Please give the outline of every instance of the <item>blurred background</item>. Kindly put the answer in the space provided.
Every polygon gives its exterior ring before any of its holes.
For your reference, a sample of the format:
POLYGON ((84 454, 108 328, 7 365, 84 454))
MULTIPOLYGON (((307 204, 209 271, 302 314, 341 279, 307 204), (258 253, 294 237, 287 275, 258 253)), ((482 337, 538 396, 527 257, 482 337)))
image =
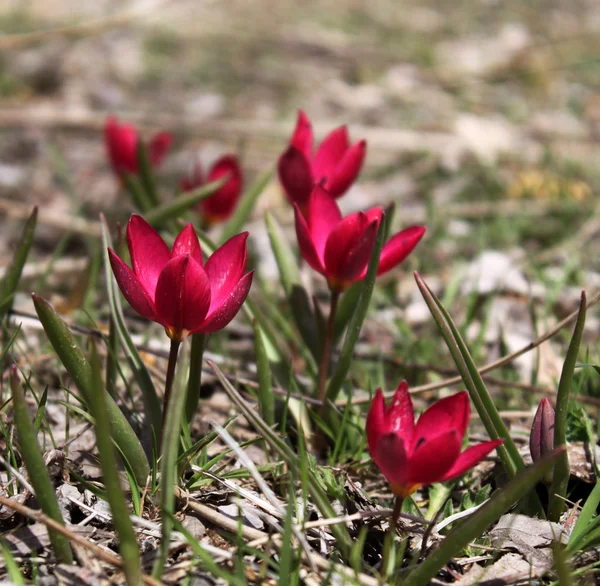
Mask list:
MULTIPOLYGON (((67 227, 72 237, 62 248, 77 256, 77 234, 95 234, 99 210, 125 218, 129 203, 120 195, 106 159, 101 130, 109 113, 138 125, 147 136, 157 129, 173 131, 176 142, 159 174, 166 198, 176 193, 181 178, 197 158, 209 161, 226 151, 240 154, 249 185, 259 172, 274 167, 293 130, 298 107, 306 110, 320 138, 339 124, 348 124, 352 142, 366 137, 369 149, 361 180, 340 203, 345 211, 397 202, 396 225, 426 222, 429 230, 418 256, 420 270, 434 272, 445 281, 458 264, 475 262, 486 249, 504 252, 501 261, 484 260, 506 277, 513 262, 526 263, 528 278, 539 278, 544 286, 594 286, 600 284, 596 250, 600 229, 596 206, 600 162, 600 4, 594 0, 499 1, 319 0, 145 1, 1 0, 0 11, 0 212, 14 218, 26 217, 33 202, 41 206, 40 254, 54 252, 67 227)), ((267 206, 277 210, 285 223, 293 217, 275 178, 256 209, 255 244, 261 257, 262 212, 267 206)), ((3 257, 10 258, 10 241, 21 227, 11 221, 1 235, 3 257)))

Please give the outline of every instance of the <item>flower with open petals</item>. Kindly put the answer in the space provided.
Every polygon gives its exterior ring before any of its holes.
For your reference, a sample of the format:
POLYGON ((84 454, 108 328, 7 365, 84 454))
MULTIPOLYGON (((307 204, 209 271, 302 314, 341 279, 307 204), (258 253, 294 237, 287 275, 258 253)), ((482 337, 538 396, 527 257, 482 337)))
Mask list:
POLYGON ((127 241, 132 264, 131 268, 109 248, 111 266, 118 284, 124 296, 132 307, 142 316, 161 324, 170 338, 179 341, 191 333, 212 333, 225 327, 235 316, 246 298, 252 282, 253 271, 245 274, 247 257, 246 242, 248 232, 234 236, 213 253, 204 264, 200 244, 191 223, 184 227, 175 240, 171 251, 156 231, 138 215, 132 215, 127 227, 127 241))
POLYGON ((297 124, 289 146, 278 160, 278 172, 281 183, 289 200, 303 210, 315 185, 323 186, 333 198, 340 197, 348 190, 359 174, 366 154, 366 141, 362 140, 350 146, 347 128, 343 126, 332 131, 323 141, 313 157, 313 133, 310 121, 304 112, 299 110, 297 124))
POLYGON ((207 182, 215 181, 222 177, 229 176, 226 181, 214 194, 198 203, 197 209, 208 224, 212 224, 223 221, 230 217, 239 201, 243 186, 242 172, 237 158, 233 155, 225 155, 216 161, 209 171, 205 182, 200 163, 194 166, 191 176, 181 181, 181 186, 184 191, 191 191, 200 187, 207 182))
MULTIPOLYGON (((110 116, 105 123, 104 137, 110 163, 115 174, 121 176, 126 173, 133 174, 138 174, 137 147, 139 136, 138 131, 133 125, 125 123, 120 124, 115 116, 110 116)), ((167 132, 160 132, 152 137, 148 145, 148 153, 151 165, 156 168, 162 163, 172 143, 172 135, 167 132)))
POLYGON ((494 449, 501 444, 503 440, 488 441, 471 446, 461 453, 462 442, 470 419, 470 404, 467 392, 461 392, 440 400, 428 408, 415 424, 413 407, 407 383, 403 380, 398 387, 390 405, 386 407, 382 391, 378 388, 367 418, 366 429, 369 452, 378 468, 390 483, 392 490, 397 497, 405 498, 419 488, 433 483, 449 481, 462 475, 481 461, 494 449))
MULTIPOLYGON (((326 277, 330 289, 334 292, 344 292, 352 283, 365 279, 371 253, 383 214, 382 208, 376 207, 364 212, 356 212, 343 217, 334 199, 321 187, 317 185, 310 196, 305 215, 295 204, 295 225, 299 247, 303 257, 312 268, 326 277)), ((384 246, 381 253, 378 270, 378 275, 384 274, 402 262, 416 246, 426 231, 425 226, 412 226, 394 235, 384 246)))

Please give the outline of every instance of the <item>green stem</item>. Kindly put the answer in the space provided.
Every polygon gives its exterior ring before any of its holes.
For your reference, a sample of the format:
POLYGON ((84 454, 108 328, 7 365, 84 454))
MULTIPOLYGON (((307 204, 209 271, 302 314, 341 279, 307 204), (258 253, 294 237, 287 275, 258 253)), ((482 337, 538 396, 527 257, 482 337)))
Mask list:
POLYGON ((165 397, 169 396, 164 408, 165 416, 163 430, 161 451, 162 455, 161 462, 160 491, 160 509, 162 513, 162 530, 161 541, 152 576, 159 579, 162 575, 169 553, 170 538, 173 526, 173 517, 175 513, 175 495, 174 490, 178 480, 177 473, 177 461, 182 420, 186 403, 186 385, 175 385, 171 396, 171 391, 174 376, 177 353, 179 342, 172 341, 167 378, 167 384, 165 388, 165 397))
MULTIPOLYGON (((46 515, 62 525, 64 524, 53 486, 44 462, 33 423, 31 419, 20 381, 17 366, 12 366, 11 371, 11 385, 15 423, 21 454, 39 506, 46 515)), ((49 529, 50 542, 57 559, 60 563, 71 564, 73 559, 69 541, 62 535, 49 529)))
POLYGON ((171 341, 168 362, 163 400, 163 423, 162 427, 164 431, 166 420, 166 415, 170 400, 178 354, 179 347, 181 342, 178 340, 172 339, 171 341))
MULTIPOLYGON (((319 370, 318 389, 318 398, 322 403, 319 410, 319 417, 325 425, 329 414, 329 402, 326 395, 327 390, 326 386, 331 357, 335 324, 335 319, 340 293, 338 292, 331 292, 330 309, 319 370)), ((320 452, 324 450, 325 446, 325 440, 322 428, 319 428, 315 434, 314 443, 314 448, 320 452)))
POLYGON ((325 403, 326 393, 326 385, 331 356, 335 323, 335 319, 340 293, 338 292, 332 292, 330 302, 330 310, 321 360, 319 370, 318 395, 318 399, 324 402, 321 408, 321 415, 323 419, 327 412, 326 401, 325 403))
POLYGON ((190 364, 185 413, 187 421, 191 426, 193 418, 198 406, 201 386, 202 366, 203 356, 206 339, 206 335, 200 333, 191 335, 190 364))
POLYGON ((394 507, 388 530, 387 546, 384 550, 381 569, 383 575, 388 576, 390 573, 387 567, 394 547, 394 537, 397 529, 398 521, 401 512, 403 501, 403 497, 395 497, 394 507))

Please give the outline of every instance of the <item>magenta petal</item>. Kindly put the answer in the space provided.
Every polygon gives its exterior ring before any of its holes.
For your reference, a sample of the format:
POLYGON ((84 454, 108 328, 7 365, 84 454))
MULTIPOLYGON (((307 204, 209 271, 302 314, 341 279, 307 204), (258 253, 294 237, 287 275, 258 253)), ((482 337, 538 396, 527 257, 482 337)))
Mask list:
POLYGON ((384 246, 380 257, 380 261, 378 271, 378 275, 384 274, 402 262, 412 251, 426 232, 425 226, 414 226, 408 228, 393 236, 384 246))
POLYGON ((130 217, 127 227, 127 239, 133 270, 141 284, 145 289, 150 298, 154 301, 159 274, 171 257, 168 247, 160 236, 141 216, 135 214, 130 217))
POLYGON ((385 410, 385 399, 380 387, 376 392, 368 413, 366 421, 366 433, 369 452, 373 455, 380 439, 388 430, 386 423, 385 410))
POLYGON ((385 416, 385 423, 387 431, 397 433, 403 440, 406 447, 411 446, 414 429, 414 410, 407 382, 403 380, 399 385, 387 410, 385 416))
POLYGON ((461 438, 455 430, 448 430, 432 438, 417 444, 410 457, 408 476, 408 483, 425 485, 442 481, 447 473, 452 467, 459 456, 461 447, 461 438))
POLYGON ((174 241, 171 253, 171 257, 190 255, 198 264, 203 265, 203 259, 200 244, 196 233, 192 224, 190 223, 183 228, 174 241))
POLYGON ((503 440, 495 440, 474 445, 461 453, 451 468, 446 472, 441 481, 446 481, 451 480, 460 476, 475 466, 480 462, 493 450, 503 443, 503 440))
POLYGON ((299 205, 294 205, 296 235, 300 251, 303 257, 310 266, 316 271, 322 274, 325 274, 325 270, 311 237, 307 223, 298 206, 299 205))
POLYGON ((166 265, 159 276, 156 292, 156 310, 164 326, 172 329, 177 336, 185 335, 201 325, 209 309, 211 300, 209 279, 203 269, 190 255, 174 257, 166 265))
POLYGON ((241 195, 242 189, 242 175, 240 166, 236 157, 232 155, 227 155, 220 158, 214 165, 209 172, 208 181, 213 181, 225 176, 228 176, 226 183, 211 196, 200 202, 199 207, 210 219, 224 220, 230 216, 233 212, 241 195))
POLYGON ((470 416, 470 402, 468 393, 464 391, 448 397, 443 398, 430 406, 421 416, 418 421, 414 432, 413 443, 415 445, 420 442, 436 436, 443 432, 452 430, 456 431, 460 438, 463 438, 467 428, 470 416))
POLYGON ((306 115, 302 110, 298 111, 297 123, 290 144, 300 151, 303 154, 307 161, 311 161, 312 157, 313 133, 310 121, 306 115))
POLYGON ((288 198, 290 201, 304 207, 307 202, 312 190, 313 182, 311 170, 309 162, 302 152, 293 146, 290 146, 280 157, 278 163, 278 173, 280 181, 288 198))
POLYGON ((373 460, 382 473, 390 483, 403 486, 407 484, 408 474, 410 467, 405 445, 401 437, 393 433, 387 433, 378 440, 375 450, 371 453, 373 460))
POLYGON ((306 216, 307 224, 313 242, 318 255, 321 260, 324 259, 326 243, 330 233, 342 220, 342 215, 337 204, 328 192, 322 186, 316 186, 313 190, 310 197, 306 211, 306 216))
POLYGON ((363 211, 345 216, 330 233, 327 240, 324 257, 326 270, 328 276, 345 281, 354 281, 363 273, 368 263, 378 228, 376 220, 369 224, 366 215, 363 211))
POLYGON ((362 167, 366 153, 366 141, 362 140, 347 150, 327 180, 325 185, 330 194, 334 197, 339 197, 345 193, 356 179, 362 167))
POLYGON ((172 134, 165 132, 160 132, 151 139, 149 146, 149 156, 152 167, 158 167, 162 162, 171 146, 173 138, 172 134))
POLYGON ((154 321, 158 321, 154 308, 152 300, 141 285, 133 271, 109 248, 109 258, 114 275, 118 285, 124 297, 135 311, 147 319, 154 321))
POLYGON ((220 306, 211 309, 205 320, 196 331, 204 333, 212 333, 221 330, 233 319, 240 309, 246 298, 249 292, 252 282, 254 271, 251 271, 243 277, 231 291, 227 297, 223 299, 220 306))
POLYGON ((105 126, 105 142, 112 167, 115 173, 119 174, 126 173, 136 173, 137 169, 136 146, 137 146, 138 134, 134 126, 127 124, 119 124, 116 118, 112 116, 107 119, 105 126))
POLYGON ((336 167, 343 157, 349 147, 348 133, 345 125, 332 131, 323 141, 319 147, 312 164, 313 176, 316 183, 320 183, 323 178, 330 179, 333 175, 336 167))
POLYGON ((248 236, 248 232, 244 232, 231 238, 213 253, 206 262, 205 270, 210 282, 211 292, 211 301, 209 314, 217 310, 230 295, 242 277, 246 269, 247 255, 246 241, 248 236))

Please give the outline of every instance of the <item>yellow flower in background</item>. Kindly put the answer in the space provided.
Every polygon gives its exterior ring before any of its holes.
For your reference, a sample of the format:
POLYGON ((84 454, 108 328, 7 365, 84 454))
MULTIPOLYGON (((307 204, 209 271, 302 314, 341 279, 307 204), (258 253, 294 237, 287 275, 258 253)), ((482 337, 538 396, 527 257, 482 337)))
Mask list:
POLYGON ((566 179, 554 173, 536 169, 520 172, 514 182, 508 187, 508 197, 517 199, 521 198, 552 199, 571 198, 577 201, 582 201, 591 196, 591 189, 585 181, 566 179))

